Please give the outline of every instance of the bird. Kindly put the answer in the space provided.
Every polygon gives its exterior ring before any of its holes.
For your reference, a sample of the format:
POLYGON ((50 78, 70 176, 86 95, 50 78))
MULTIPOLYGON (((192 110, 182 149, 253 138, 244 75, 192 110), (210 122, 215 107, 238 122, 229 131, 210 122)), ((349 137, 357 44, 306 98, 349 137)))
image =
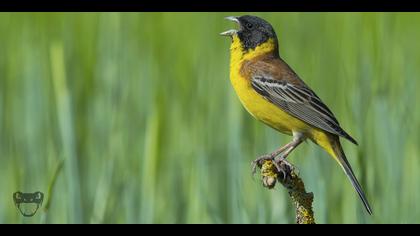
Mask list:
POLYGON ((277 160, 284 160, 295 148, 308 139, 312 141, 323 149, 336 160, 341 167, 359 196, 367 211, 371 216, 372 210, 364 192, 353 171, 340 142, 340 138, 344 138, 357 145, 357 141, 346 132, 340 125, 333 113, 315 93, 280 56, 277 36, 271 24, 260 17, 250 15, 230 16, 224 18, 238 24, 240 29, 231 29, 219 34, 230 37, 231 41, 230 50, 230 81, 240 101, 244 107, 253 117, 272 128, 282 133, 292 136, 291 141, 268 155, 263 155, 252 163, 259 163, 263 160, 270 160, 275 164, 277 160))

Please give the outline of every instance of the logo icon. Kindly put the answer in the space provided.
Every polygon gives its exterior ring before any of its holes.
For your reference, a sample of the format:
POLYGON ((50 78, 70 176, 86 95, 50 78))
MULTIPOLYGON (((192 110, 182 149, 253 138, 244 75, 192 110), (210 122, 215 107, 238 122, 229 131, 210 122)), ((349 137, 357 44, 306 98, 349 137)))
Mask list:
POLYGON ((13 194, 13 199, 16 206, 24 217, 32 217, 37 211, 39 207, 40 206, 41 206, 43 201, 44 195, 43 193, 39 191, 32 193, 23 193, 19 191, 18 191, 13 194))

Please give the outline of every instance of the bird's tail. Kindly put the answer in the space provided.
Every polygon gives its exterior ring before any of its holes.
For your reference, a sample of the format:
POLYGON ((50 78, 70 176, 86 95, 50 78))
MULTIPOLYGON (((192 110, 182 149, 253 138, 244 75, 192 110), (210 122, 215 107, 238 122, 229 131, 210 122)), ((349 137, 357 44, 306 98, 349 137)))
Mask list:
POLYGON ((369 214, 372 215, 372 211, 367 199, 365 195, 363 190, 354 174, 349 162, 348 161, 342 148, 339 140, 338 137, 333 141, 332 145, 332 148, 335 155, 334 156, 337 161, 345 172, 351 183, 357 192, 369 214))

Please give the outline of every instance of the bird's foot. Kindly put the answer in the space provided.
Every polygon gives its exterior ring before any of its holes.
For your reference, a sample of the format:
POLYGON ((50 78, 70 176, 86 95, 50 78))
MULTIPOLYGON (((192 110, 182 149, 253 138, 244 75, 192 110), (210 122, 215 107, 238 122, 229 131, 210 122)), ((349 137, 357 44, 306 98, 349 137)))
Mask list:
POLYGON ((294 166, 287 161, 286 158, 279 158, 277 161, 279 166, 281 166, 281 171, 279 171, 279 178, 285 181, 288 176, 291 173, 296 170, 294 166))
POLYGON ((252 172, 253 176, 256 172, 256 169, 257 165, 260 169, 261 168, 264 162, 267 161, 271 161, 274 165, 276 168, 278 172, 282 172, 282 170, 279 165, 277 161, 275 159, 276 156, 272 154, 267 154, 269 155, 265 155, 261 156, 253 161, 252 162, 252 172))
POLYGON ((290 170, 293 170, 294 168, 294 166, 287 161, 286 158, 288 156, 280 156, 277 161, 278 163, 283 165, 283 164, 287 166, 290 170))

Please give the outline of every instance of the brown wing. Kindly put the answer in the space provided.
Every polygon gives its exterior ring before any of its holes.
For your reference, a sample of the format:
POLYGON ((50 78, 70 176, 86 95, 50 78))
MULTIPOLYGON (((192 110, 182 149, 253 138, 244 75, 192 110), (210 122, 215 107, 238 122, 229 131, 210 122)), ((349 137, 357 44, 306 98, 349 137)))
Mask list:
POLYGON ((269 101, 288 113, 293 116, 313 126, 333 134, 341 136, 356 144, 356 141, 340 127, 339 123, 332 112, 330 110, 312 90, 301 80, 298 77, 284 62, 267 63, 260 60, 258 64, 250 66, 248 71, 250 73, 252 88, 269 101))

